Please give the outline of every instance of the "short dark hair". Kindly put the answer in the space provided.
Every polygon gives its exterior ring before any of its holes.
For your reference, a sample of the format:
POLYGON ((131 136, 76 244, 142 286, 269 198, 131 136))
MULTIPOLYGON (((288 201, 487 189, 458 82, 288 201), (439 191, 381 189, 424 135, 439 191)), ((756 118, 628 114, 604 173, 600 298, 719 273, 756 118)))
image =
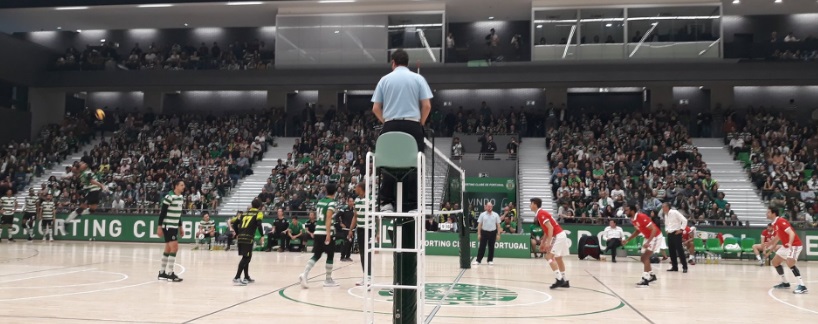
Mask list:
POLYGON ((631 204, 627 206, 628 209, 632 211, 637 212, 638 210, 634 204, 631 204))
POLYGON ((768 210, 775 215, 778 216, 779 213, 777 209, 772 207, 768 207, 768 210))
POLYGON ((331 182, 326 185, 327 196, 328 195, 335 195, 335 194, 337 190, 337 185, 333 182, 331 182))
POLYGON ((402 49, 398 49, 393 52, 391 56, 391 60, 394 61, 395 64, 399 66, 408 66, 409 62, 409 56, 407 52, 402 49))
POLYGON ((539 198, 532 198, 531 197, 530 202, 533 203, 539 208, 542 206, 542 200, 539 198))
POLYGON ((261 201, 257 198, 254 198, 252 202, 251 203, 251 207, 257 209, 259 209, 262 205, 261 201))

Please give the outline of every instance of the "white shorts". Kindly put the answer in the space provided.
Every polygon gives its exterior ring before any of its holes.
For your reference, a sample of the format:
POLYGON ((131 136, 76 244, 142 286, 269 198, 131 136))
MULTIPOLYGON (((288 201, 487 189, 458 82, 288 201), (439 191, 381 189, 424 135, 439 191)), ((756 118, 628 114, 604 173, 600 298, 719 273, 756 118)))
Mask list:
POLYGON ((667 243, 665 239, 663 239, 659 241, 660 246, 660 250, 668 250, 668 248, 667 243))
POLYGON ((651 241, 647 241, 643 242, 642 249, 642 253, 649 251, 656 253, 661 251, 663 245, 667 246, 666 245, 663 235, 659 235, 649 240, 651 241))
POLYGON ((566 232, 563 231, 555 236, 552 240, 552 246, 550 252, 554 254, 555 257, 562 257, 570 254, 569 248, 570 250, 571 243, 567 236, 566 232))
POLYGON ((803 246, 794 246, 787 248, 786 248, 782 246, 776 251, 776 255, 777 255, 785 259, 797 259, 801 252, 803 248, 803 246))

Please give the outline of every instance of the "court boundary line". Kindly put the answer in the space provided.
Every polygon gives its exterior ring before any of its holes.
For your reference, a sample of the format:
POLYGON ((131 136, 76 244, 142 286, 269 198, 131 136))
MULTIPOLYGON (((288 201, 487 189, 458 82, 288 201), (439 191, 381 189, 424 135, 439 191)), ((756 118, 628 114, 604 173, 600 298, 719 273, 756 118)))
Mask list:
POLYGON ((598 278, 587 270, 583 270, 590 276, 608 290, 622 302, 629 307, 649 323, 654 324, 656 323, 653 321, 622 297, 598 278))
POLYGON ((5 281, 0 282, 0 285, 8 283, 23 281, 32 279, 36 279, 40 278, 58 276, 65 275, 82 272, 92 271, 97 270, 96 268, 92 268, 90 269, 84 269, 65 272, 61 272, 52 274, 48 274, 21 278, 5 281))
POLYGON ((41 253, 38 249, 26 247, 22 247, 26 250, 32 250, 36 252, 32 255, 24 257, 12 258, 0 260, 0 263, 11 263, 17 261, 21 261, 36 257, 41 253))
MULTIPOLYGON (((299 285, 299 283, 297 282, 292 284, 278 288, 274 290, 267 292, 252 298, 241 301, 214 311, 183 322, 181 324, 187 324, 197 320, 205 318, 219 313, 224 311, 247 303, 276 293, 280 291, 294 286, 299 285)), ((355 263, 351 263, 340 267, 332 269, 333 271, 343 269, 355 263)), ((308 279, 308 281, 327 274, 323 272, 312 277, 308 279)))
POLYGON ((37 270, 33 271, 16 273, 2 274, 0 274, 0 277, 11 276, 21 275, 35 273, 40 272, 44 272, 63 269, 73 268, 87 266, 105 263, 103 262, 92 262, 94 263, 89 263, 80 265, 70 266, 66 266, 53 268, 37 270))
POLYGON ((177 322, 168 322, 146 321, 123 320, 105 319, 100 319, 78 318, 65 317, 47 316, 24 316, 4 315, 0 315, 0 318, 8 318, 15 319, 13 318, 30 319, 43 319, 66 320, 75 320, 88 321, 99 322, 122 323, 155 323, 170 324, 174 324, 177 322))
MULTIPOLYGON (((468 269, 462 269, 455 279, 451 284, 438 303, 434 306, 429 314, 424 321, 424 324, 429 324, 434 318, 442 306, 443 302, 446 298, 453 290, 456 284, 460 281, 467 270, 472 269, 470 268, 468 269)), ((469 261, 471 262, 474 258, 471 258, 469 261)))
MULTIPOLYGON (((810 312, 818 315, 818 311, 813 310, 801 307, 790 303, 780 299, 773 294, 773 291, 777 290, 776 289, 776 288, 770 288, 768 291, 768 295, 775 300, 785 305, 804 311, 810 312)), ((814 281, 806 281, 805 283, 816 282, 814 281)))

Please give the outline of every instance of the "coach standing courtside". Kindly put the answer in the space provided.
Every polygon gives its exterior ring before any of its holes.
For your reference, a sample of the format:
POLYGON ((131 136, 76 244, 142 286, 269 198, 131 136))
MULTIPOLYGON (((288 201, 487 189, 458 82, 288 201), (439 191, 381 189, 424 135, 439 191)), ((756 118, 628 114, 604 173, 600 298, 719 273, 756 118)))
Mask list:
POLYGON ((662 210, 665 216, 665 228, 668 234, 668 238, 671 262, 672 266, 668 271, 678 271, 677 256, 679 260, 680 258, 683 269, 683 273, 687 273, 688 267, 685 257, 684 246, 682 242, 682 237, 688 220, 676 209, 671 209, 669 203, 662 203, 662 210))
MULTIPOLYGON (((408 69, 409 55, 400 49, 393 52, 391 56, 391 64, 393 71, 379 80, 372 99, 373 105, 372 112, 384 126, 380 134, 391 132, 404 132, 414 137, 419 152, 425 152, 424 133, 423 129, 431 109, 432 91, 424 78, 408 69)), ((416 299, 416 290, 395 289, 393 315, 396 323, 402 322, 409 323, 415 322, 416 316, 424 316, 416 313, 417 307, 413 304, 416 299)), ((417 275, 414 270, 417 264, 417 255, 412 253, 396 253, 394 259, 397 285, 416 285, 417 275)), ((397 180, 390 176, 384 174, 378 197, 382 212, 386 211, 397 202, 397 180)), ((417 180, 415 175, 409 175, 403 183, 403 212, 413 210, 416 205, 417 180)), ((414 248, 414 241, 406 238, 414 237, 414 222, 404 220, 401 225, 404 248, 414 248)))

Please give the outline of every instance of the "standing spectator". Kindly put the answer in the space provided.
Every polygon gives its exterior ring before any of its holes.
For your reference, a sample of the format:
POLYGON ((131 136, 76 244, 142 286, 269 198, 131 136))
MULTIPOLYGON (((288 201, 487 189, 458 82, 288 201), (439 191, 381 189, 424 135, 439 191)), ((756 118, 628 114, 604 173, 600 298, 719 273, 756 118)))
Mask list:
POLYGON ((494 160, 494 154, 497 149, 497 145, 493 140, 493 136, 488 133, 487 132, 484 136, 479 139, 479 141, 481 144, 481 155, 483 155, 483 159, 488 160, 494 160))
POLYGON ((478 231, 477 229, 479 245, 477 258, 471 263, 474 265, 479 265, 481 263, 486 251, 486 245, 488 245, 488 264, 493 266, 494 249, 496 240, 499 240, 501 232, 500 221, 499 215, 495 212, 493 212, 493 206, 490 202, 485 204, 483 213, 481 213, 478 219, 478 231))
POLYGON ((452 146, 451 151, 451 155, 453 159, 454 160, 458 161, 462 158, 464 151, 462 144, 460 141, 459 137, 454 137, 452 146))
POLYGON ((337 238, 344 240, 341 249, 340 261, 347 262, 352 262, 351 255, 354 237, 354 232, 351 230, 353 221, 356 221, 354 217, 354 199, 350 197, 347 200, 347 204, 345 208, 339 208, 335 218, 337 238))
POLYGON ((517 142, 516 137, 512 137, 510 143, 507 144, 507 153, 509 154, 509 158, 512 159, 516 159, 518 151, 519 145, 517 142))

